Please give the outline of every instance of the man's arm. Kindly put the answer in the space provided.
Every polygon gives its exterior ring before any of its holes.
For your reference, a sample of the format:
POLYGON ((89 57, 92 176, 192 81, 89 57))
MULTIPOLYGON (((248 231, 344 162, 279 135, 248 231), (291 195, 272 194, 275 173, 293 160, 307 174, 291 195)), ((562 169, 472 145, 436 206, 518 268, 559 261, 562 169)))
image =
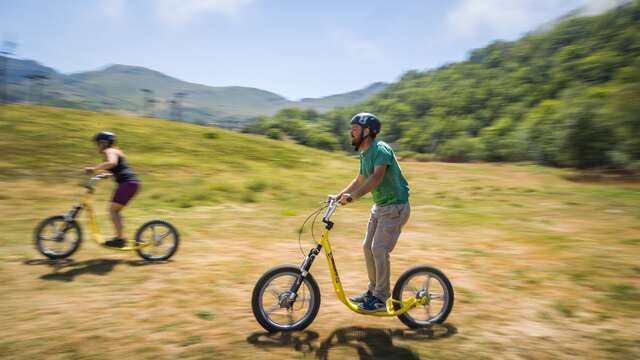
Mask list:
POLYGON ((382 181, 386 172, 387 165, 380 165, 375 167, 372 175, 366 180, 362 186, 356 187, 350 194, 353 199, 357 199, 361 197, 375 189, 382 181))
MULTIPOLYGON (((372 175, 363 182, 358 183, 355 181, 338 196, 339 201, 343 205, 353 200, 361 197, 375 189, 382 181, 386 172, 387 165, 380 165, 375 167, 372 175), (345 191, 347 190, 352 192, 345 191)), ((360 174, 358 178, 365 179, 360 174)))
POLYGON ((365 182, 365 177, 360 174, 358 174, 344 189, 337 194, 335 195, 329 195, 329 198, 337 200, 339 200, 342 198, 344 194, 348 194, 356 188, 360 186, 365 182))
POLYGON ((363 175, 358 174, 350 184, 337 195, 335 197, 339 198, 344 194, 348 194, 352 192, 355 189, 359 187, 364 183, 365 183, 365 179, 363 175))

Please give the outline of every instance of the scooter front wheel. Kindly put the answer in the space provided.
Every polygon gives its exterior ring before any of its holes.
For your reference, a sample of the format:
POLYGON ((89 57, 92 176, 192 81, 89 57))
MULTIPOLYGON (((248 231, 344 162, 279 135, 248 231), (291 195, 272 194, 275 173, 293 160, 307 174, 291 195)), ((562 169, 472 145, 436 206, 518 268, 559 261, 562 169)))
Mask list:
POLYGON ((73 220, 68 220, 64 215, 56 215, 43 220, 36 228, 34 232, 34 239, 36 247, 39 252, 50 259, 60 259, 69 257, 77 250, 82 240, 82 231, 77 221, 73 220))
POLYGON ((400 276, 393 289, 393 298, 402 301, 414 297, 422 301, 419 305, 398 317, 404 324, 411 328, 419 328, 429 326, 435 323, 442 323, 445 321, 452 309, 454 301, 454 295, 453 288, 450 282, 443 272, 435 268, 427 266, 417 266, 408 270, 400 276))
POLYGON ((303 330, 311 324, 319 311, 320 303, 320 291, 317 283, 310 273, 305 276, 301 285, 296 293, 291 293, 291 288, 294 283, 301 275, 299 267, 292 265, 283 265, 272 269, 263 274, 255 285, 252 296, 252 310, 257 321, 264 329, 270 332, 303 330))

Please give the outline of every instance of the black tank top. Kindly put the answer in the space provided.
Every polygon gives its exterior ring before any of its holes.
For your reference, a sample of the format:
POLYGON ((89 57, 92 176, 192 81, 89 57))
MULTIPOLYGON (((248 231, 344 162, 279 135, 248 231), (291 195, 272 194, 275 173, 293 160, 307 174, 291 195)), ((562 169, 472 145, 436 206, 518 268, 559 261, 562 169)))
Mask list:
POLYGON ((117 165, 109 170, 111 172, 114 174, 115 180, 117 183, 130 182, 139 182, 139 179, 135 173, 129 165, 125 157, 118 155, 118 160, 117 165))

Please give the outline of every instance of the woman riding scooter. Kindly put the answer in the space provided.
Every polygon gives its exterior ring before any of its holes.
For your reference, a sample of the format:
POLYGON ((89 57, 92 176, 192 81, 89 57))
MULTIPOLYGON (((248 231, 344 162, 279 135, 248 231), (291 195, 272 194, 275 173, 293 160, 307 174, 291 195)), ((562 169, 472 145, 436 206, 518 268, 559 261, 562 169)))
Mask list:
POLYGON ((118 185, 114 192, 109 210, 116 233, 114 238, 105 242, 105 245, 120 248, 125 246, 126 242, 123 235, 123 221, 120 213, 123 209, 140 189, 140 180, 128 163, 127 158, 122 150, 114 146, 116 139, 115 133, 104 131, 99 131, 92 139, 96 144, 98 152, 104 155, 105 161, 94 166, 85 168, 85 172, 91 174, 105 170, 112 173, 118 185))

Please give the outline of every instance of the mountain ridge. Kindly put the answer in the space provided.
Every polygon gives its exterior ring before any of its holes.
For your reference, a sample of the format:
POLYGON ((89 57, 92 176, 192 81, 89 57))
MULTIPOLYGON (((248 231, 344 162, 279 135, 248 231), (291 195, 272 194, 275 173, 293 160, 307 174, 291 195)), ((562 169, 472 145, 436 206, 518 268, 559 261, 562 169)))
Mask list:
POLYGON ((292 101, 281 95, 260 88, 244 86, 214 86, 186 81, 147 67, 121 64, 110 64, 95 70, 65 74, 33 60, 8 58, 8 93, 10 102, 37 102, 48 105, 95 110, 117 111, 166 118, 179 119, 189 122, 232 128, 237 128, 259 116, 272 115, 284 108, 296 107, 324 112, 340 106, 347 106, 363 101, 385 88, 387 84, 378 82, 367 87, 349 92, 317 98, 307 98, 297 101, 292 101), (34 79, 33 75, 42 75, 47 78, 34 79))

